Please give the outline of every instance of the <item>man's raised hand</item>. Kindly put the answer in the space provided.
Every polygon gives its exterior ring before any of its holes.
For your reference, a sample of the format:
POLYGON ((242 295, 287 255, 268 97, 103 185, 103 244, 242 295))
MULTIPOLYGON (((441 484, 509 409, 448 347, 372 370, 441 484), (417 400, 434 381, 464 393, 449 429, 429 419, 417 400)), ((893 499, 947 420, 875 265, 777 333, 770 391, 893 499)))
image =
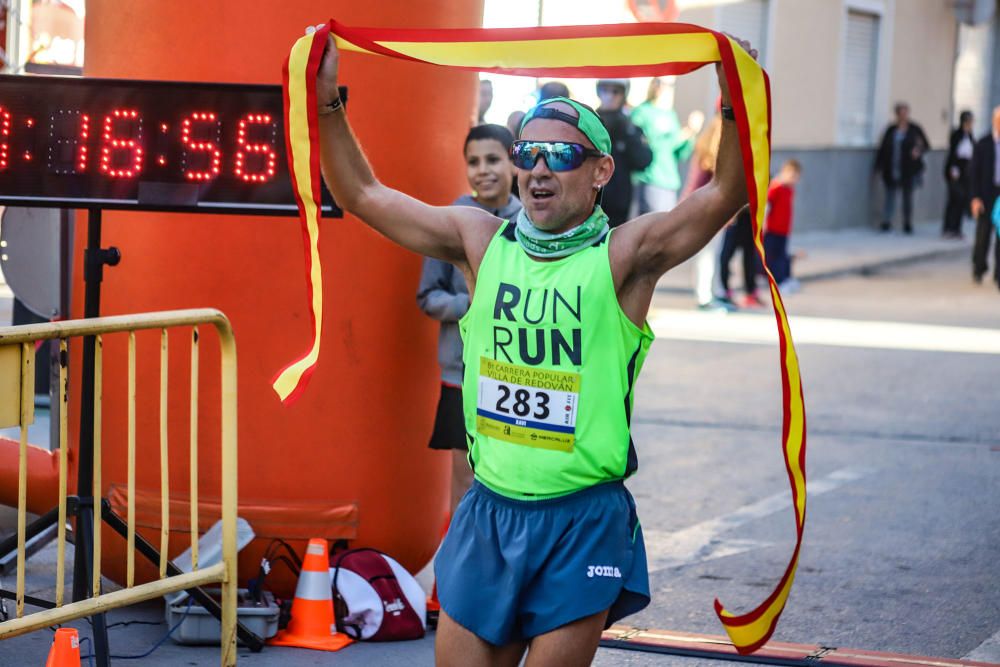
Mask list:
MULTIPOLYGON (((723 72, 721 62, 721 60, 716 66, 720 89, 721 93, 722 103, 728 106, 731 104, 728 82, 723 72)), ((722 33, 732 39, 752 57, 756 61, 759 55, 758 51, 752 47, 751 43, 747 40, 743 40, 728 33, 722 33)))
MULTIPOLYGON (((339 67, 339 51, 331 34, 327 40, 325 51, 317 73, 316 91, 318 106, 325 106, 336 100, 339 96, 337 78, 339 67)), ((320 24, 307 27, 305 31, 307 35, 315 33, 317 29, 321 28, 326 24, 320 24)))

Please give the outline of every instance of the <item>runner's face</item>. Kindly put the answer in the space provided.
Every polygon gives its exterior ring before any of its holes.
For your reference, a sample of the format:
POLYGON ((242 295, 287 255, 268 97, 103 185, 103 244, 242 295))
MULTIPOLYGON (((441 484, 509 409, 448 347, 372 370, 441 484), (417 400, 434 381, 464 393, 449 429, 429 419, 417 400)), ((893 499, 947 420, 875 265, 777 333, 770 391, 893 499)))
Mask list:
MULTIPOLYGON (((517 169, 519 192, 526 214, 536 227, 547 232, 561 233, 583 222, 592 213, 595 201, 596 187, 606 185, 613 171, 613 162, 610 157, 595 158, 590 157, 578 168, 570 171, 552 172, 543 158, 539 158, 532 169, 517 169)), ((567 123, 552 119, 533 119, 526 125, 520 135, 520 139, 532 141, 561 141, 581 144, 589 148, 594 147, 583 133, 567 123)))
POLYGON ((478 202, 491 208, 500 208, 507 203, 512 189, 514 174, 514 168, 508 152, 500 142, 494 139, 470 140, 465 149, 465 156, 468 182, 475 194, 475 198, 478 202))

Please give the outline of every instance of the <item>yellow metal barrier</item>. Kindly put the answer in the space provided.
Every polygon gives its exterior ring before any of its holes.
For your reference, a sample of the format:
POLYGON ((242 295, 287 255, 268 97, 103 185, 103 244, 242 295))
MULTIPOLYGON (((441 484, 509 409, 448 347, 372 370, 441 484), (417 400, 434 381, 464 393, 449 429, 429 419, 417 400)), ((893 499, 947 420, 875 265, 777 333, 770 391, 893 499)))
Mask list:
POLYGON ((0 328, 0 427, 20 426, 16 618, 0 624, 0 640, 190 588, 213 584, 221 584, 221 664, 225 667, 236 665, 237 533, 237 422, 236 346, 229 320, 217 309, 196 309, 109 317, 0 328), (128 332, 128 453, 127 564, 126 589, 100 594, 101 532, 99 526, 93 533, 93 598, 64 605, 68 446, 67 427, 66 338, 95 336, 94 414, 94 459, 93 498, 101 499, 101 419, 103 334, 128 332), (59 382, 60 418, 59 467, 59 520, 57 540, 56 608, 25 616, 25 560, 28 426, 33 422, 34 380, 34 342, 59 338, 61 364, 59 382), (161 499, 160 580, 134 585, 136 423, 135 418, 135 331, 152 329, 161 330, 160 433, 161 499), (192 572, 166 577, 169 528, 169 488, 167 414, 167 328, 191 327, 191 426, 190 455, 192 572), (221 390, 221 507, 223 539, 221 563, 200 569, 198 564, 197 444, 199 345, 198 325, 214 325, 220 342, 221 390), (18 382, 7 376, 18 369, 18 382))

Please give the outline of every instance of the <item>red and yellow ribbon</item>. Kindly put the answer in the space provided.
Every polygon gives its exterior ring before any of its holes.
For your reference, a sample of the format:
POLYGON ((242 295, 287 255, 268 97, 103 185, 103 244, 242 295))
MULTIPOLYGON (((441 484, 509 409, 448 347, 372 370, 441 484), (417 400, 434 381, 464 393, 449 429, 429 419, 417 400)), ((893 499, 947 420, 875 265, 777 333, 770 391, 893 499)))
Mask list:
MULTIPOLYGON (((301 392, 317 359, 322 315, 322 289, 318 251, 318 218, 319 184, 315 74, 328 34, 332 32, 340 49, 462 69, 537 77, 625 78, 684 74, 720 61, 732 96, 753 223, 755 245, 763 263, 762 227, 770 167, 770 94, 767 74, 739 45, 726 35, 693 25, 665 23, 502 29, 441 29, 431 30, 350 28, 332 21, 314 34, 299 38, 286 62, 285 93, 288 154, 303 225, 314 330, 312 346, 307 353, 280 373, 273 386, 286 404, 301 392)), ((765 644, 772 634, 789 595, 797 567, 805 523, 806 499, 805 455, 806 449, 806 422, 800 374, 784 305, 773 276, 765 269, 770 288, 779 341, 783 407, 782 447, 792 495, 796 527, 796 544, 782 578, 767 599, 750 612, 735 616, 716 599, 715 609, 732 642, 741 653, 751 653, 765 644)))

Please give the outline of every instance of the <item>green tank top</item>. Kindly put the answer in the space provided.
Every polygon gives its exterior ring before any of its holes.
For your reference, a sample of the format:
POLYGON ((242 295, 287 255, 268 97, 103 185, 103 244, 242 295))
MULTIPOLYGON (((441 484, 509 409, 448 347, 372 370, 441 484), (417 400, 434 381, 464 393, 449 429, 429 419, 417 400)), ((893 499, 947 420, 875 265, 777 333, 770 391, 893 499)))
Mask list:
POLYGON ((507 221, 492 239, 479 268, 472 305, 459 323, 464 343, 463 404, 470 445, 469 459, 478 480, 501 495, 522 499, 540 499, 563 495, 607 481, 625 478, 636 470, 638 463, 630 433, 633 387, 654 336, 647 323, 640 330, 622 311, 615 292, 608 254, 610 233, 592 246, 567 257, 547 262, 531 259, 514 239, 514 225, 507 221))

